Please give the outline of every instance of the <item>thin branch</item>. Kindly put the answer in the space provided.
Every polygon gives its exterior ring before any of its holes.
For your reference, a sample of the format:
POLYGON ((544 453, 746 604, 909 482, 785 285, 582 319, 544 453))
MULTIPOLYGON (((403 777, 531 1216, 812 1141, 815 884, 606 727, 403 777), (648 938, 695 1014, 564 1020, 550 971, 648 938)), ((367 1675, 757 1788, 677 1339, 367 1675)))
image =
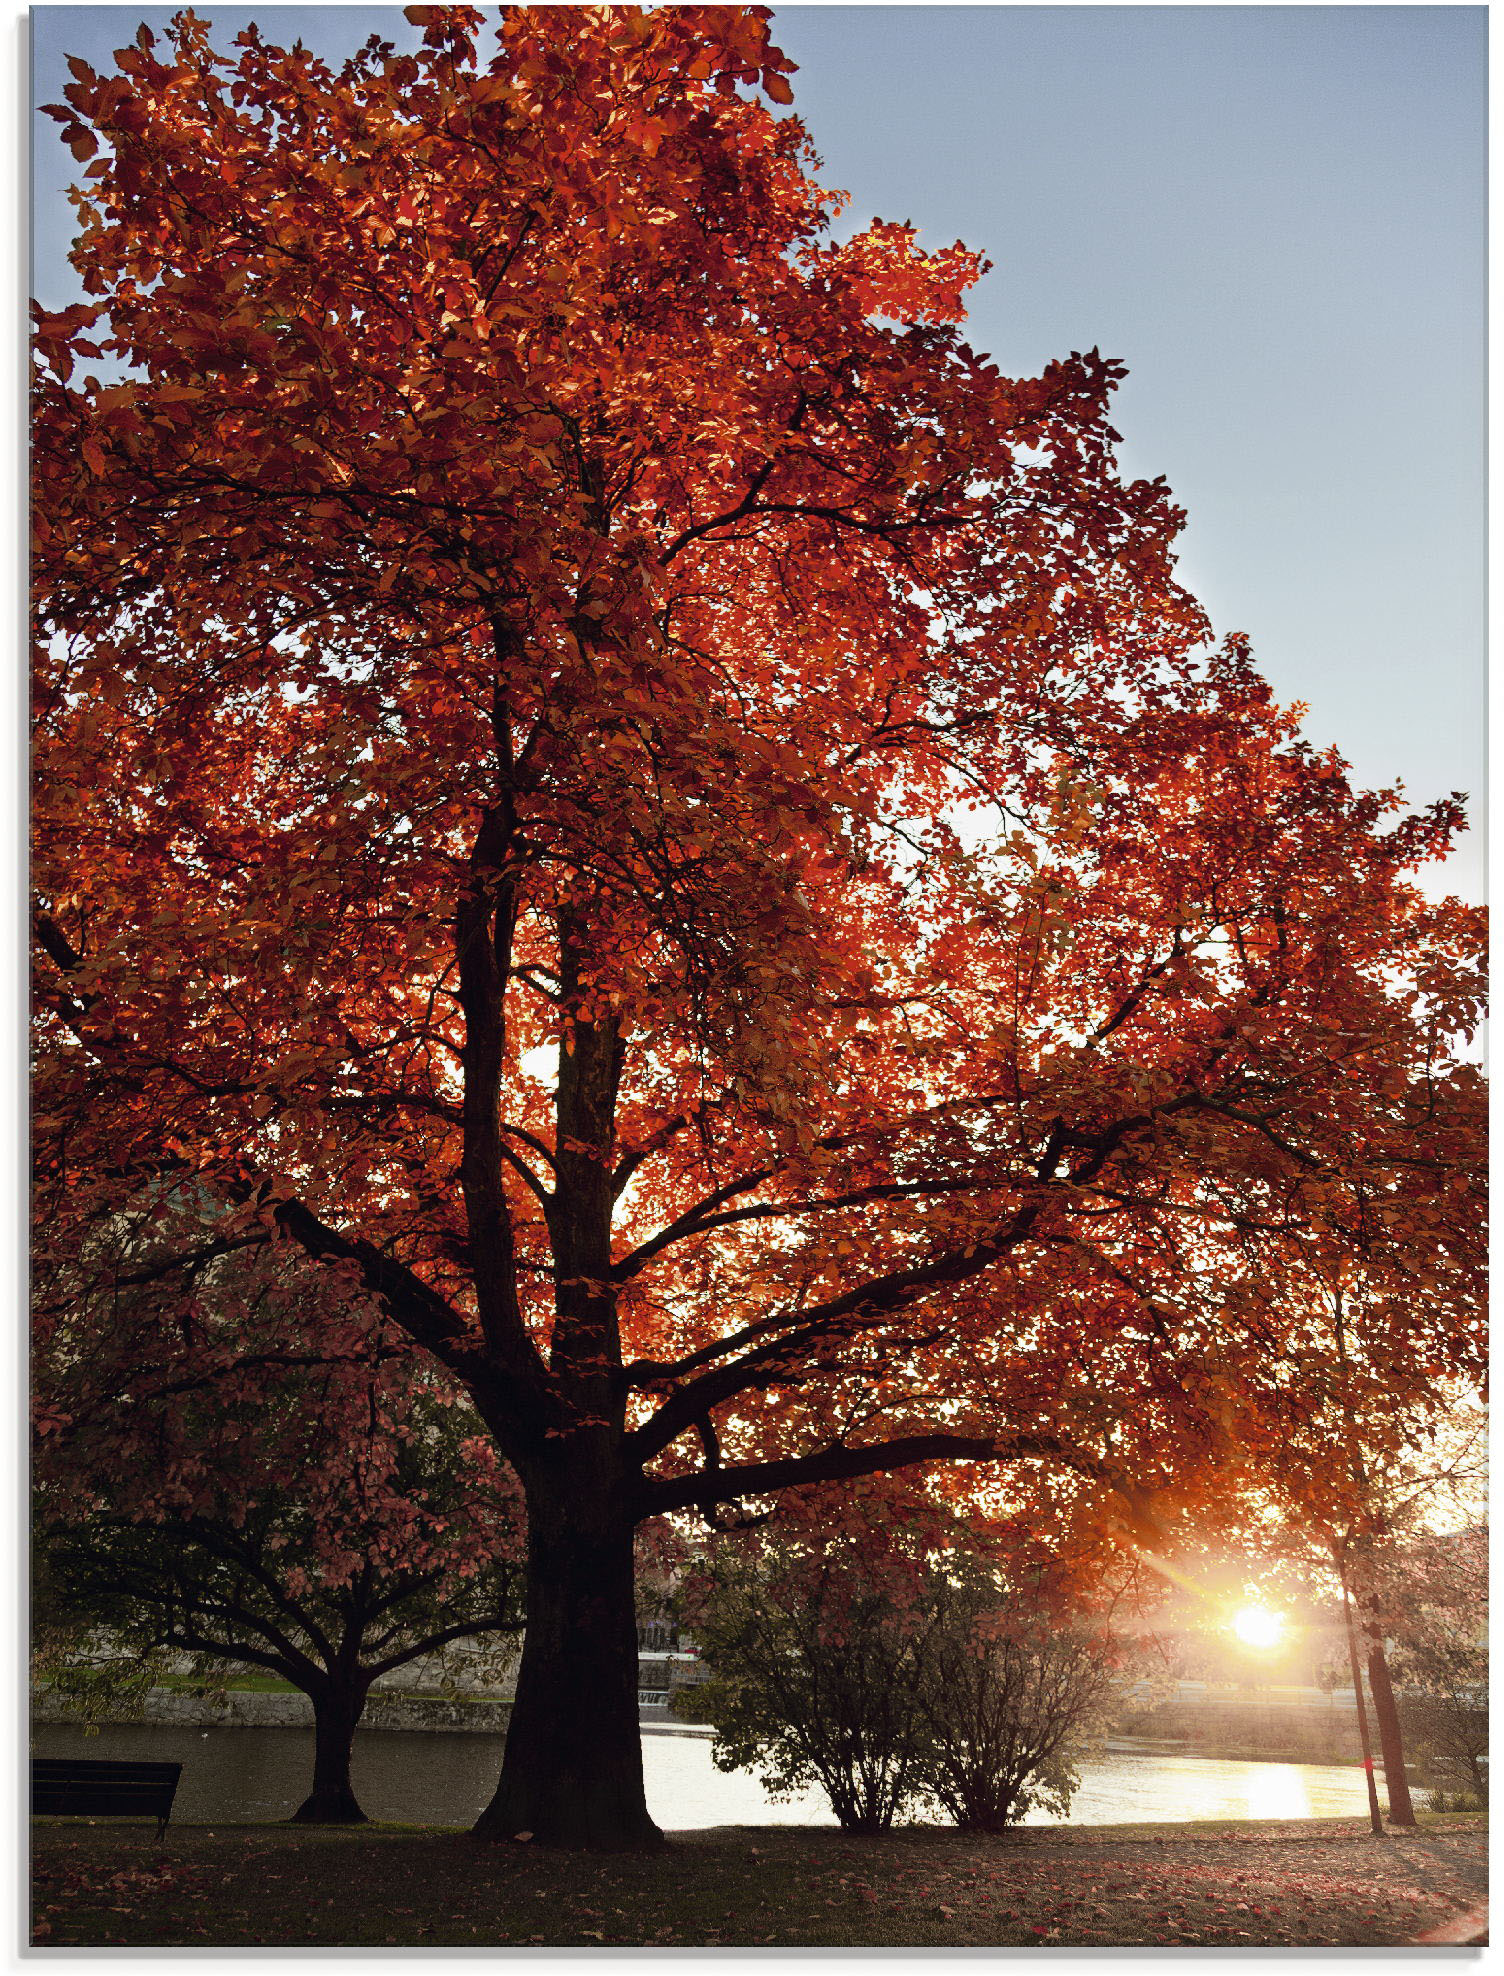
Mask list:
POLYGON ((369 1664, 362 1670, 373 1680, 425 1654, 433 1652, 458 1639, 505 1631, 521 1632, 522 1622, 499 1615, 494 1619, 459 1622, 426 1637, 417 1644, 369 1664))

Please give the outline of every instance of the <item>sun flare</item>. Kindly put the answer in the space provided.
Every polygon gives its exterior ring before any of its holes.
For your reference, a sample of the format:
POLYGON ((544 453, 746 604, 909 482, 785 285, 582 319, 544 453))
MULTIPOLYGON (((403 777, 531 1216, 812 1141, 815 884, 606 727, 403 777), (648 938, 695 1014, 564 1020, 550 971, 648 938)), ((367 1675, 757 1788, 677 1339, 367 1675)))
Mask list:
POLYGON ((1282 1615, 1263 1606, 1249 1605, 1242 1608, 1235 1616, 1232 1623, 1236 1636, 1246 1645, 1258 1648, 1268 1648, 1278 1644, 1283 1634, 1284 1620, 1282 1615))

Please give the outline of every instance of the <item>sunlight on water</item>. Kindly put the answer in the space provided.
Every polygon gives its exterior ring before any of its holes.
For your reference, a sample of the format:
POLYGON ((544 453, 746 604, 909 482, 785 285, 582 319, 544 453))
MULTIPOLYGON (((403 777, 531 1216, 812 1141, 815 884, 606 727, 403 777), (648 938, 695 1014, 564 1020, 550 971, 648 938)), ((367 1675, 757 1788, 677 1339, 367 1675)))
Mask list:
MULTIPOLYGON (((1081 1782, 1068 1819, 1073 1824, 1218 1819, 1362 1816, 1368 1806, 1363 1772, 1356 1766, 1306 1765, 1164 1755, 1143 1751, 1110 1751, 1102 1760, 1082 1765, 1081 1782)), ((1060 1822, 1037 1810, 1023 1821, 1031 1826, 1060 1822)))
POLYGON ((1313 1816, 1308 1789, 1300 1766, 1267 1764, 1252 1767, 1256 1772, 1247 1783, 1247 1816, 1257 1818, 1301 1818, 1313 1816))

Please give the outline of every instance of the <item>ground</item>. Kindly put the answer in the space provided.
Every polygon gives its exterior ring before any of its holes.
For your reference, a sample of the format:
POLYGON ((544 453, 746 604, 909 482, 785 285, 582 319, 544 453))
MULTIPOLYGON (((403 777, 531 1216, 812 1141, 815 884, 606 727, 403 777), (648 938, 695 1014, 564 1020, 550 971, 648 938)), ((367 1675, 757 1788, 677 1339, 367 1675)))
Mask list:
POLYGON ((370 1826, 353 1831, 272 1826, 173 1826, 159 1846, 152 1826, 115 1821, 35 1820, 35 1942, 51 1946, 624 1946, 1401 1945, 1482 1908, 1486 1866, 1485 1821, 1473 1815, 1424 1816, 1419 1832, 1378 1837, 1349 1820, 1030 1829, 988 1839, 924 1827, 866 1840, 825 1828, 729 1827, 676 1835, 663 1853, 603 1858, 561 1854, 518 1843, 485 1847, 454 1829, 370 1826))

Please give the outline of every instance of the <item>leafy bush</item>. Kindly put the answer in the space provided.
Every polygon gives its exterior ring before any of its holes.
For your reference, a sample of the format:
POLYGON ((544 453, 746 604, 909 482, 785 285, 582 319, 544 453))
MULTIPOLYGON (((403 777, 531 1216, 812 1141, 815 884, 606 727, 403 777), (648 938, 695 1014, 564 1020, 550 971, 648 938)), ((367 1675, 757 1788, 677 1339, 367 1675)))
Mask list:
POLYGON ((919 1688, 927 1627, 894 1608, 882 1594, 858 1590, 840 1564, 763 1555, 753 1560, 720 1561, 710 1595, 697 1610, 695 1633, 710 1677, 692 1691, 693 1713, 716 1728, 713 1759, 721 1770, 754 1768, 772 1798, 786 1798, 815 1783, 823 1789, 843 1829, 861 1832, 885 1832, 917 1793, 923 1737, 919 1688))
POLYGON ((1099 1722, 1115 1657, 1109 1636, 1065 1612, 1046 1571, 1009 1565, 972 1547, 962 1524, 903 1494, 908 1520, 883 1519, 892 1491, 876 1492, 838 1524, 816 1516, 724 1542, 689 1580, 680 1607, 697 1640, 709 1678, 674 1706, 715 1727, 714 1760, 721 1769, 753 1768, 775 1800, 818 1785, 847 1831, 886 1832, 905 1811, 934 1807, 966 1829, 996 1831, 1017 1824, 1037 1803, 1064 1814, 1078 1782, 1071 1755, 1099 1722))
POLYGON ((1435 1813, 1482 1811, 1486 1805, 1486 1799, 1464 1791, 1450 1794, 1441 1789, 1433 1789, 1427 1793, 1426 1808, 1435 1813))
POLYGON ((1021 1591, 975 1560, 961 1581, 938 1573, 933 1588, 934 1622, 926 1641, 920 1699, 924 1748, 918 1771, 924 1792, 962 1829, 996 1832, 1017 1824, 1037 1804, 1064 1816, 1080 1780, 1071 1755, 1100 1723, 1114 1665, 1113 1646, 1101 1630, 1066 1622, 1040 1602, 1038 1587, 1021 1591))

